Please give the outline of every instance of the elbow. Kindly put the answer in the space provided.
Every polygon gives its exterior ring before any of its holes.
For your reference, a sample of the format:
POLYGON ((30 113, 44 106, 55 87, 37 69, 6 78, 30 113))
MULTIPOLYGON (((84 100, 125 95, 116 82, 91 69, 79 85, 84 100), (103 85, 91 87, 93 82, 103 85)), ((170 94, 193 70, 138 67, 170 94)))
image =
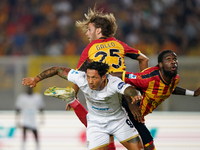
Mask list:
POLYGON ((143 63, 148 65, 149 59, 148 57, 144 57, 144 59, 142 61, 143 63))
POLYGON ((60 67, 57 67, 53 66, 48 69, 51 73, 51 74, 56 75, 58 75, 60 71, 60 67))

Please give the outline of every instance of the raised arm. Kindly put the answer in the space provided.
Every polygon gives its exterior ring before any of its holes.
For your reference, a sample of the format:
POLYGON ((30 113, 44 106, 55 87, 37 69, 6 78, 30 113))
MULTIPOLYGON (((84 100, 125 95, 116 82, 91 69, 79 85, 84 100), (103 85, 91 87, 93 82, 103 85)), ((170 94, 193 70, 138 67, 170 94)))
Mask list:
POLYGON ((35 77, 31 77, 23 78, 22 84, 28 86, 33 87, 37 86, 35 85, 42 80, 53 76, 56 75, 61 76, 59 77, 66 79, 67 81, 67 76, 69 72, 71 69, 66 68, 62 67, 53 67, 49 68, 45 70, 36 76, 35 77))
POLYGON ((173 92, 172 94, 181 95, 195 96, 199 96, 200 94, 200 87, 196 90, 194 91, 188 90, 177 86, 173 92))
POLYGON ((148 56, 147 58, 144 54, 140 53, 140 54, 137 58, 137 59, 139 62, 140 71, 141 71, 147 68, 148 67, 148 63, 149 61, 148 56))

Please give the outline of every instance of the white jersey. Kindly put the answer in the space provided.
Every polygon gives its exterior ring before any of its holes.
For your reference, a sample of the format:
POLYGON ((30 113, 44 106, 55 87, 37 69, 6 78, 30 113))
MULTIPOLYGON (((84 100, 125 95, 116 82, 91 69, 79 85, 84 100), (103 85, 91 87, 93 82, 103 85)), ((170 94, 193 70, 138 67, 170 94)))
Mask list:
POLYGON ((88 112, 91 114, 101 116, 112 116, 122 111, 121 102, 121 95, 124 94, 124 90, 129 86, 131 86, 131 85, 124 83, 120 78, 109 75, 107 75, 107 84, 101 91, 93 90, 89 87, 86 76, 86 73, 81 71, 78 71, 71 69, 69 73, 68 74, 68 80, 78 85, 78 86, 82 91, 84 94, 86 101, 88 109, 88 112))
POLYGON ((44 103, 42 95, 39 93, 35 93, 31 94, 31 95, 26 93, 22 93, 17 97, 16 104, 16 108, 21 110, 22 116, 22 126, 25 126, 31 128, 36 129, 36 116, 39 110, 44 108, 44 103))
POLYGON ((72 69, 68 74, 68 80, 78 85, 81 90, 84 93, 88 109, 87 120, 87 132, 86 130, 87 137, 88 149, 94 149, 98 148, 103 145, 108 145, 109 141, 109 135, 113 135, 121 142, 127 141, 133 138, 139 136, 137 131, 125 112, 121 105, 121 97, 123 93, 124 95, 124 90, 131 85, 124 83, 120 78, 109 75, 107 75, 107 85, 103 89, 99 91, 90 89, 87 80, 86 73, 81 71, 77 71, 72 69))

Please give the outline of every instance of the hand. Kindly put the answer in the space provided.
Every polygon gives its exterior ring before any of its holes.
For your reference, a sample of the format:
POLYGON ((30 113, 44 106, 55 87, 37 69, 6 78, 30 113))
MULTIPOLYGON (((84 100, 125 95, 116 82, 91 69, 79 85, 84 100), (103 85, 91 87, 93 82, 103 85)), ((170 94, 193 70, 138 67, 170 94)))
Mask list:
POLYGON ((200 87, 194 92, 194 96, 199 96, 200 92, 200 87))
POLYGON ((68 111, 72 108, 69 104, 67 104, 65 110, 68 111))
POLYGON ((143 123, 143 119, 141 115, 141 111, 137 104, 129 104, 129 108, 135 119, 136 120, 139 122, 143 123))
POLYGON ((132 101, 131 104, 136 104, 140 101, 142 100, 143 96, 139 95, 132 97, 132 101))
POLYGON ((34 78, 29 77, 27 78, 23 78, 22 84, 26 86, 35 87, 37 83, 34 79, 34 78))

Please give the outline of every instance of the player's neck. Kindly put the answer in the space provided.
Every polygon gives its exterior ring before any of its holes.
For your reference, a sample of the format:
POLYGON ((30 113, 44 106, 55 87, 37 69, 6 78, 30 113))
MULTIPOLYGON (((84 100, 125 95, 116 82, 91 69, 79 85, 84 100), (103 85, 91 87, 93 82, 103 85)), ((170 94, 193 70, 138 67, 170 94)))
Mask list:
POLYGON ((108 37, 102 36, 98 39, 106 39, 108 37))
POLYGON ((95 90, 100 91, 106 86, 107 81, 107 79, 103 81, 102 82, 98 88, 95 90))
POLYGON ((160 69, 160 74, 165 82, 169 84, 171 83, 172 77, 171 77, 167 75, 161 70, 160 69))

